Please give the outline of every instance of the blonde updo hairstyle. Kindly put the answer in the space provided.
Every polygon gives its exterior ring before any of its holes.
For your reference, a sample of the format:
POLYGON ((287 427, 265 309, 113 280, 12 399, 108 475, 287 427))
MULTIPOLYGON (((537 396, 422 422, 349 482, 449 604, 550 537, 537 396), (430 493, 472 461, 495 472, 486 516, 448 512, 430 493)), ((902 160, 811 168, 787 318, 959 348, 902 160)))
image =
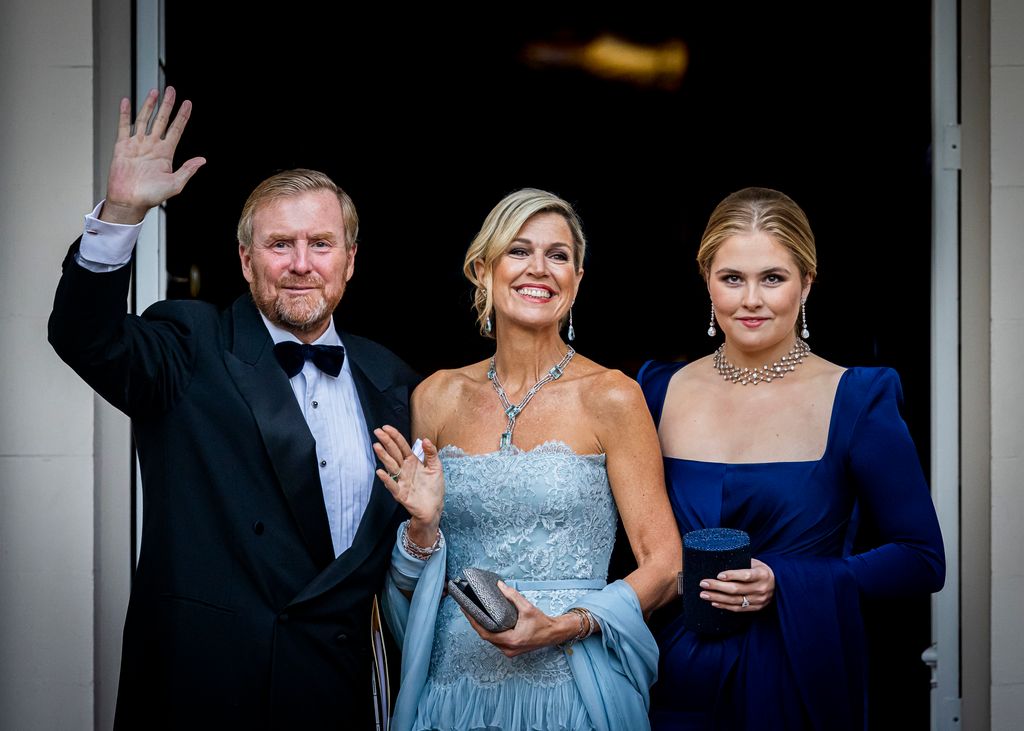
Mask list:
POLYGON ((721 201, 713 211, 703 235, 697 255, 697 262, 702 276, 707 281, 710 276, 711 264, 718 250, 725 240, 735 235, 762 232, 772 236, 775 241, 790 252, 797 264, 803 281, 813 281, 817 271, 815 240, 805 213, 790 197, 778 191, 766 188, 748 187, 731 194, 721 201))
POLYGON ((493 312, 492 294, 488 287, 494 267, 529 219, 539 214, 551 212, 561 215, 566 221, 572 236, 572 262, 576 273, 581 270, 585 255, 586 244, 580 220, 571 204, 550 192, 532 188, 525 188, 507 195, 487 215, 480 230, 473 240, 466 253, 463 270, 466 277, 474 286, 473 306, 477 313, 477 322, 482 336, 494 338, 493 333, 486 332, 485 323, 493 312), (476 263, 481 261, 485 273, 483 277, 478 276, 476 263))

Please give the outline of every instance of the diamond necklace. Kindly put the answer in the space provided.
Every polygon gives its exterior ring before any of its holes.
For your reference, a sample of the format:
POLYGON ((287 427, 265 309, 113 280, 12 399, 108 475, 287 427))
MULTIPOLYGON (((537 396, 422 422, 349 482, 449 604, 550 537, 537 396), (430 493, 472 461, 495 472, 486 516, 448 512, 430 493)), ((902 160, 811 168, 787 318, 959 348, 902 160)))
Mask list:
POLYGON ((797 338, 791 350, 774 363, 757 368, 741 368, 730 363, 726 358, 724 352, 725 346, 724 342, 715 352, 713 358, 713 366, 724 379, 736 383, 743 385, 750 383, 756 385, 763 381, 769 382, 777 378, 781 379, 789 372, 794 371, 797 365, 801 364, 811 351, 808 345, 804 340, 797 338))
POLYGON ((554 366, 535 384, 531 387, 519 404, 511 404, 497 376, 494 357, 491 358, 487 377, 491 382, 504 408, 508 421, 506 429, 501 435, 499 449, 505 449, 511 446, 513 432, 517 417, 543 385, 562 376, 564 370, 575 354, 574 349, 568 345, 568 351, 561 361, 554 366))

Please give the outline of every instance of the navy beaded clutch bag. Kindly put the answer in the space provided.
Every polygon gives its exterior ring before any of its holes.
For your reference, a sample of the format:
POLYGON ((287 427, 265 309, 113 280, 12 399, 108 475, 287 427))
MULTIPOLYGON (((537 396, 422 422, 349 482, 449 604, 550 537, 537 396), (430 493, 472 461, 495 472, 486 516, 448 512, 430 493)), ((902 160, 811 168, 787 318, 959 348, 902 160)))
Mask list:
POLYGON ((750 537, 745 531, 728 528, 708 528, 687 532, 683 538, 683 569, 678 578, 678 591, 683 597, 683 623, 686 628, 703 635, 722 636, 736 632, 746 626, 749 617, 712 606, 710 602, 700 598, 700 581, 704 579, 715 579, 721 571, 750 567, 751 556, 750 537))

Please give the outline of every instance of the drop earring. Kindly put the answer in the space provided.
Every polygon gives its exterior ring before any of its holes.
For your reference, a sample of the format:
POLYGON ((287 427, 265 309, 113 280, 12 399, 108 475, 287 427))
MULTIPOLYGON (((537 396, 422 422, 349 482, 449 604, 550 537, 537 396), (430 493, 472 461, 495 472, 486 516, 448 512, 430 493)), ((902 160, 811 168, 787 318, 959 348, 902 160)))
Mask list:
POLYGON ((806 299, 802 299, 801 302, 802 324, 802 329, 800 334, 801 338, 806 339, 810 337, 810 333, 807 327, 806 306, 806 299))
POLYGON ((574 300, 570 307, 569 317, 569 321, 567 333, 567 338, 571 343, 575 338, 575 333, 573 323, 572 307, 574 304, 574 300))
MULTIPOLYGON (((484 332, 489 335, 492 333, 493 328, 489 309, 484 324, 484 332)), ((482 291, 485 307, 487 302, 487 290, 482 287, 482 291)))
POLYGON ((711 309, 709 326, 707 330, 707 336, 714 337, 717 333, 715 326, 715 312, 713 302, 711 304, 711 309))

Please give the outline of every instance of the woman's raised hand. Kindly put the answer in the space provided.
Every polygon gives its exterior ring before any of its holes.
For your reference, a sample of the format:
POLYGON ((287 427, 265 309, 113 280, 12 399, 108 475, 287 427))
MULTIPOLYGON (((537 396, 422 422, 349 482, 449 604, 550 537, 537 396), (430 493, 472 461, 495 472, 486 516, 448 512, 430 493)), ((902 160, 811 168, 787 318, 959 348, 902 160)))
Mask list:
POLYGON ((422 440, 424 459, 422 463, 413 452, 407 441, 397 429, 387 425, 373 431, 379 441, 372 446, 383 469, 377 469, 376 474, 398 502, 407 510, 411 518, 408 534, 411 541, 423 547, 434 544, 444 502, 444 479, 443 470, 436 447, 427 439, 422 440))

